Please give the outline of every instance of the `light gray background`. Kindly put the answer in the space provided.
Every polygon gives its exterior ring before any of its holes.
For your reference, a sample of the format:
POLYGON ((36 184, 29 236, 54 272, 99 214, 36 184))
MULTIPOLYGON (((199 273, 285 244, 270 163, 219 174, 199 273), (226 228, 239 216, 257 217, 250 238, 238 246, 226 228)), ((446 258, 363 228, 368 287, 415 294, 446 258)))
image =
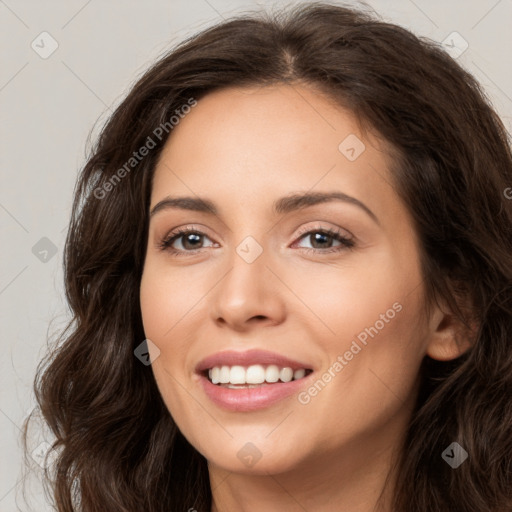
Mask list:
MULTIPOLYGON (((238 12, 263 6, 283 5, 284 2, 228 0, 153 0, 149 2, 121 0, 102 1, 98 0, 46 1, 0 0, 0 38, 2 61, 0 68, 0 164, 2 184, 0 191, 1 266, 0 275, 0 306, 2 355, 0 373, 0 512, 29 509, 21 494, 22 461, 19 437, 21 423, 34 406, 32 383, 36 366, 44 353, 48 336, 54 335, 65 323, 68 313, 64 298, 62 279, 62 252, 70 209, 73 188, 78 171, 83 164, 88 134, 95 125, 93 136, 139 75, 169 46, 211 24, 238 12), (33 40, 41 46, 39 34, 48 31, 60 46, 49 58, 43 59, 30 47, 33 40), (33 252, 33 247, 45 236, 56 246, 56 255, 33 252)), ((512 47, 512 0, 474 0, 470 1, 424 0, 368 0, 369 4, 387 20, 403 25, 417 34, 441 41, 456 30, 470 45, 457 60, 480 80, 510 132, 512 127, 512 70, 510 54, 512 47)), ((37 511, 49 511, 38 483, 38 465, 27 474, 29 503, 37 511)), ((33 444, 37 448, 47 434, 35 432, 33 444)))

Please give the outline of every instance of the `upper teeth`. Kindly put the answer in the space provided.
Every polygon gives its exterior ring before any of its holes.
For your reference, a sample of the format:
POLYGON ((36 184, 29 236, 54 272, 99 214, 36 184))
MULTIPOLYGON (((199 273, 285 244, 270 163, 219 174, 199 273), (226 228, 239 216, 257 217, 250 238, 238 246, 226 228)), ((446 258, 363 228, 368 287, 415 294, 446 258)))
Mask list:
POLYGON ((242 366, 228 366, 214 367, 208 370, 208 375, 213 384, 261 384, 265 382, 270 383, 274 383, 280 380, 283 382, 288 382, 305 377, 306 369, 293 370, 292 368, 286 367, 280 368, 276 365, 270 365, 265 368, 261 365, 257 364, 246 368, 242 366))

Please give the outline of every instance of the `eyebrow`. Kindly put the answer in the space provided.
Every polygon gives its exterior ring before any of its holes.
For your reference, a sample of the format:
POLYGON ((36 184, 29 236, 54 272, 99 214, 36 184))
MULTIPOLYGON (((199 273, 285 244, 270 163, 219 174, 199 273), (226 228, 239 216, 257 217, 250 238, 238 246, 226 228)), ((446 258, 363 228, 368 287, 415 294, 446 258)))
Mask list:
MULTIPOLYGON (((357 199, 341 192, 331 192, 327 193, 317 192, 315 193, 300 193, 294 194, 280 198, 273 203, 272 210, 275 214, 285 214, 319 204, 335 201, 339 201, 355 205, 364 211, 380 226, 380 223, 376 215, 363 203, 357 199)), ((152 209, 150 213, 150 218, 160 211, 168 209, 182 209, 218 215, 218 209, 211 200, 204 198, 186 196, 182 197, 172 197, 168 196, 156 204, 152 209)))

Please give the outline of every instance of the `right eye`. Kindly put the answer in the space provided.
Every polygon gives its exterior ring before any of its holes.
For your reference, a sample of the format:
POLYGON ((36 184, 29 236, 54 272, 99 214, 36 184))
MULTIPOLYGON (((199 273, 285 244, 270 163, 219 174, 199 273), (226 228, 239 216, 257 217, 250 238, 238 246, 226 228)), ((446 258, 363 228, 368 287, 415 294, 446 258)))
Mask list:
POLYGON ((184 228, 178 228, 166 236, 159 244, 160 249, 171 253, 172 254, 177 255, 185 253, 195 253, 202 249, 201 242, 208 237, 206 234, 196 229, 184 228), (177 241, 182 248, 174 246, 177 241))

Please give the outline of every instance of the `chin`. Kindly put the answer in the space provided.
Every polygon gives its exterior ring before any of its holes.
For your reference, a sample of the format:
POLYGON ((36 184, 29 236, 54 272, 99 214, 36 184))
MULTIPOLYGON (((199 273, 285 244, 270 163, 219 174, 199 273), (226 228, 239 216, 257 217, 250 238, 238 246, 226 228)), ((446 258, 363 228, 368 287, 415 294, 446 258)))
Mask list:
POLYGON ((224 447, 221 453, 214 453, 206 454, 209 463, 228 471, 239 474, 264 475, 285 473, 290 471, 297 467, 301 464, 301 459, 295 450, 285 449, 280 450, 271 443, 267 443, 264 447, 261 442, 257 445, 250 442, 238 443, 233 449, 234 456, 227 456, 232 447, 224 447))

